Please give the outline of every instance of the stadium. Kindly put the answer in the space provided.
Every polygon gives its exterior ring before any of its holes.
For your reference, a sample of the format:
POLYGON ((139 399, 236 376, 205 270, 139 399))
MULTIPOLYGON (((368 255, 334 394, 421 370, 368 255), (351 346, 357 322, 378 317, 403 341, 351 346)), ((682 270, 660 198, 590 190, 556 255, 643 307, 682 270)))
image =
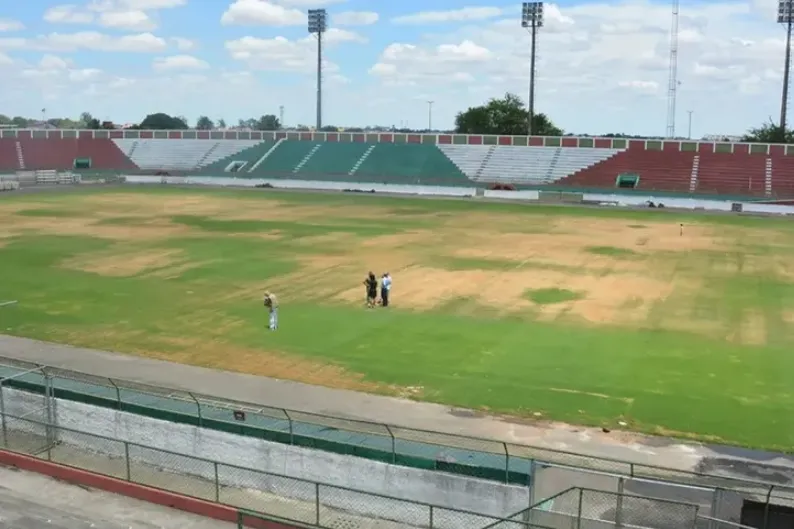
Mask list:
MULTIPOLYGON (((305 131, 276 127, 148 127, 0 127, 0 529, 156 528, 495 529, 784 529, 794 521, 794 479, 790 342, 794 336, 794 231, 794 150, 790 144, 743 141, 433 131, 323 129, 318 85, 318 127, 305 131), (366 307, 364 281, 369 272, 394 278, 390 304, 366 307), (278 297, 279 328, 269 324, 265 292, 278 297)), ((162 114, 148 116, 141 124, 175 121, 162 114)))

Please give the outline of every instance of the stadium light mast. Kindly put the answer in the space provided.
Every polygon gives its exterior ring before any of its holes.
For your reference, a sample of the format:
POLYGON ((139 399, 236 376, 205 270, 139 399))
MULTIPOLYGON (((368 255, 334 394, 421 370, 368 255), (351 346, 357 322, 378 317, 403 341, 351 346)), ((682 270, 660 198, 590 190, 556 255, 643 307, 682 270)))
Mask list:
POLYGON ((680 83, 677 78, 677 67, 679 32, 679 0, 672 0, 672 19, 670 39, 668 91, 667 112, 666 135, 669 138, 675 138, 677 88, 680 83))
POLYGON ((787 105, 790 74, 791 50, 792 22, 792 0, 779 0, 777 22, 780 24, 785 24, 787 32, 785 55, 784 73, 781 106, 780 125, 782 133, 785 136, 787 117, 787 105))
POLYGON ((432 132, 432 110, 434 102, 435 101, 429 100, 427 101, 428 107, 428 132, 432 132))
POLYGON ((530 77, 529 88, 528 113, 528 135, 533 135, 534 104, 535 92, 535 73, 536 51, 536 42, 537 32, 539 28, 543 27, 543 2, 523 2, 522 7, 522 14, 521 25, 529 31, 531 35, 530 77))
POLYGON ((317 41, 317 91, 316 114, 316 130, 319 131, 322 127, 322 49, 323 35, 327 29, 327 11, 324 9, 310 9, 308 12, 308 33, 316 35, 317 41))

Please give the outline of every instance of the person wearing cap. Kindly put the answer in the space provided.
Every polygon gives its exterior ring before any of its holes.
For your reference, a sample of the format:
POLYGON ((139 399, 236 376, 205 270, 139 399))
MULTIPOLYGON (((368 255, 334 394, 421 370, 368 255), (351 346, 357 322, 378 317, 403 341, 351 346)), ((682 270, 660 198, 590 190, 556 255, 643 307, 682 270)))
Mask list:
POLYGON ((389 304, 390 288, 391 290, 392 280, 389 273, 387 272, 383 274, 381 281, 381 305, 386 308, 389 304))
POLYGON ((266 290, 264 297, 264 306, 269 309, 269 330, 276 330, 278 326, 278 301, 276 295, 266 290))

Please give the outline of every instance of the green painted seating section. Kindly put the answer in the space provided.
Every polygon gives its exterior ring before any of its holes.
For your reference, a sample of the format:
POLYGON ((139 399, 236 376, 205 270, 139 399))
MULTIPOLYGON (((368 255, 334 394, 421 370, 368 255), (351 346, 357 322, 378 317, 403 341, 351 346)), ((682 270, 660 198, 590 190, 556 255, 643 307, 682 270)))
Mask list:
POLYGON ((221 159, 213 163, 199 169, 195 174, 214 176, 232 176, 244 178, 250 176, 247 172, 259 159, 271 149, 275 142, 271 141, 263 141, 263 142, 221 159), (226 169, 233 161, 244 161, 248 163, 239 172, 227 173, 226 169))
POLYGON ((410 144, 390 144, 380 143, 370 154, 355 173, 356 180, 361 180, 369 177, 378 182, 397 184, 442 185, 470 185, 470 181, 450 159, 434 145, 410 144))
POLYGON ((323 173, 331 175, 340 175, 340 180, 349 179, 348 175, 356 163, 366 152, 373 144, 363 143, 333 143, 327 142, 320 145, 322 145, 298 172, 298 174, 310 174, 323 173))
POLYGON ((277 147, 251 175, 260 178, 289 178, 293 177, 293 172, 296 167, 312 150, 316 146, 322 144, 306 141, 283 141, 277 147))

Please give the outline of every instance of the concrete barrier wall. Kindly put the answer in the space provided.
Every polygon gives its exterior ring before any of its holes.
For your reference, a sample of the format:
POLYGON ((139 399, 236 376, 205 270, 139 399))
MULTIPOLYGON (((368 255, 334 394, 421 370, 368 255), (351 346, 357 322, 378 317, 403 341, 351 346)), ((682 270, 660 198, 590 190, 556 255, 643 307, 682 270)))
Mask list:
MULTIPOLYGON (((375 496, 363 496, 344 489, 353 489, 416 502, 499 517, 506 516, 530 505, 529 490, 524 487, 387 464, 360 458, 276 443, 170 422, 60 399, 54 407, 58 426, 181 454, 237 466, 242 468, 220 467, 217 477, 223 485, 254 489, 306 501, 314 501, 316 491, 311 481, 327 484, 321 490, 323 504, 359 514, 382 517, 384 512, 390 513, 389 518, 417 526, 426 524, 427 512, 413 505, 375 496), (259 474, 256 470, 307 480, 303 482, 259 474)), ((129 446, 129 458, 177 473, 187 473, 210 480, 216 479, 212 463, 189 459, 144 448, 129 446)), ((124 458, 124 444, 61 430, 57 437, 61 443, 95 451, 107 456, 124 458)), ((12 416, 27 416, 34 420, 41 416, 42 398, 24 391, 4 389, 5 412, 12 416)), ((476 520, 469 520, 452 526, 469 525, 476 520)))
MULTIPOLYGON (((283 180, 249 179, 222 177, 165 177, 128 175, 124 177, 127 183, 138 184, 169 184, 198 185, 224 187, 252 187, 269 185, 275 188, 336 191, 351 190, 369 192, 427 196, 472 197, 479 195, 477 187, 457 187, 385 184, 353 182, 335 182, 300 180, 283 180)), ((668 208, 673 208, 730 212, 734 200, 703 199, 686 197, 659 196, 651 194, 583 193, 583 200, 593 203, 601 203, 615 205, 619 207, 642 207, 649 201, 663 204, 668 208)), ((485 198, 493 199, 523 201, 537 201, 540 193, 536 190, 514 191, 480 190, 485 198)), ((744 212, 748 213, 780 215, 794 215, 794 206, 764 204, 753 202, 741 202, 744 212)))

